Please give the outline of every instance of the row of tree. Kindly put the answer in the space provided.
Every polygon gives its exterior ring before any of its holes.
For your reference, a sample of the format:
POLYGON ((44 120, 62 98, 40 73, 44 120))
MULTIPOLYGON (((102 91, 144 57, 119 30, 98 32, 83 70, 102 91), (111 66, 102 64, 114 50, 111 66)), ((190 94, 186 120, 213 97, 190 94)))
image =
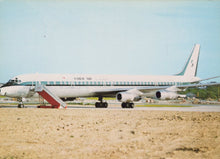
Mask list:
POLYGON ((203 88, 189 88, 183 93, 186 94, 194 94, 197 98, 202 99, 209 99, 207 98, 215 99, 219 99, 220 97, 220 85, 216 86, 210 86, 203 88))

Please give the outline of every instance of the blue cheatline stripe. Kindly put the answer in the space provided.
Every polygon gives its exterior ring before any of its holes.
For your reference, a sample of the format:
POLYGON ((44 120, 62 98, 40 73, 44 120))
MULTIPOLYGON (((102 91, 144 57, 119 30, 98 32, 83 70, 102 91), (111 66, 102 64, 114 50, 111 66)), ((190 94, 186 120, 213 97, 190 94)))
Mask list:
POLYGON ((24 86, 28 85, 32 85, 32 82, 24 82, 19 85, 24 85, 24 86))
MULTIPOLYGON (((176 82, 142 82, 107 82, 89 81, 91 82, 85 81, 77 81, 72 82, 68 81, 40 81, 41 84, 48 86, 171 86, 178 85, 176 86, 183 85, 187 85, 191 83, 185 82, 186 83, 176 82)), ((36 84, 35 80, 34 82, 28 81, 30 82, 24 82, 18 85, 27 86, 35 86, 36 84)))

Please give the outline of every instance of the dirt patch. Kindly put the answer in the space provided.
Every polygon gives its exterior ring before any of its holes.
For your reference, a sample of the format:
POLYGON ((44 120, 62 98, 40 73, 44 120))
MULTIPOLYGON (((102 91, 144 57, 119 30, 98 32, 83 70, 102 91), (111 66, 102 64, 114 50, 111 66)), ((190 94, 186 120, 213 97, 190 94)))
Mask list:
POLYGON ((65 110, 41 109, 0 109, 0 158, 152 158, 156 159, 167 158, 220 158, 220 113, 216 112, 177 112, 161 111, 121 110, 97 109, 88 109, 69 109, 65 110))

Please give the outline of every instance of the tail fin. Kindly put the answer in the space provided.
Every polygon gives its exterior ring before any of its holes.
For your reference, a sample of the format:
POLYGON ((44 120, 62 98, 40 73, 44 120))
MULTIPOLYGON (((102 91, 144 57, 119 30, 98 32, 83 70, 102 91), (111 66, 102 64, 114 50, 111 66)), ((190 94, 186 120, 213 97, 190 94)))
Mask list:
POLYGON ((192 52, 187 61, 182 71, 178 74, 175 75, 180 76, 195 77, 197 74, 197 70, 199 58, 200 50, 200 44, 195 44, 195 45, 192 50, 192 52))

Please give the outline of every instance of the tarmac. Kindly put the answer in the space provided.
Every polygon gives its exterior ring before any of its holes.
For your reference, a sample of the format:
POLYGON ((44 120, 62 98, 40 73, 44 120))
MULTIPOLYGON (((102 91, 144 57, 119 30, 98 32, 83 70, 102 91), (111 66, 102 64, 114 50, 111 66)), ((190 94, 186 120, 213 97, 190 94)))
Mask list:
MULTIPOLYGON (((73 105, 67 106, 67 109, 99 109, 106 110, 104 109, 111 110, 128 110, 133 111, 131 110, 149 111, 153 110, 156 111, 174 111, 191 112, 220 112, 220 105, 187 105, 187 107, 183 105, 176 105, 179 107, 172 107, 172 105, 169 106, 171 107, 158 107, 158 105, 154 107, 141 107, 139 106, 132 109, 126 108, 128 109, 121 108, 120 105, 116 104, 112 105, 111 105, 107 108, 95 108, 95 106, 89 105, 90 106, 84 105, 73 105)), ((17 106, 13 105, 2 105, 0 108, 17 108, 17 106)), ((25 108, 37 108, 37 106, 35 105, 25 105, 25 108)), ((18 108, 21 109, 25 109, 23 108, 18 108)), ((163 106, 162 104, 161 106, 163 106)))

